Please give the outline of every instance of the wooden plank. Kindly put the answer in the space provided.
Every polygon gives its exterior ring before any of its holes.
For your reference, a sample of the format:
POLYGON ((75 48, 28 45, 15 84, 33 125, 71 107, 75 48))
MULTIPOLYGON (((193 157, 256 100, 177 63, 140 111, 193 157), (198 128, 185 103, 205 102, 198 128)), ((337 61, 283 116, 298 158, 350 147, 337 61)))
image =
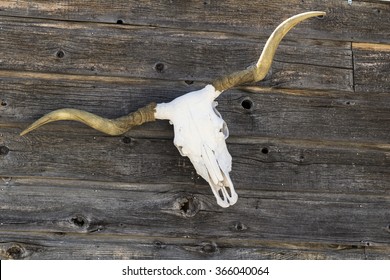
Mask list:
MULTIPOLYGON (((163 177, 166 184, 180 183, 190 189, 194 185, 203 185, 209 193, 209 186, 198 177, 189 160, 180 156, 170 139, 98 136, 94 134, 81 134, 68 128, 68 133, 42 130, 27 137, 19 137, 16 129, 6 128, 2 130, 1 145, 3 150, 0 160, 1 176, 9 177, 22 176, 41 176, 51 178, 60 178, 125 182, 155 184, 159 184, 163 177)), ((389 159, 389 147, 366 149, 362 146, 355 147, 326 145, 316 142, 312 143, 299 141, 285 142, 274 139, 254 139, 250 142, 244 139, 234 137, 228 143, 228 147, 233 157, 233 165, 232 178, 239 192, 248 188, 248 190, 300 191, 346 193, 344 192, 375 194, 386 194, 390 188, 389 159)))
POLYGON ((390 51, 390 44, 382 44, 364 43, 359 42, 361 43, 356 42, 358 43, 352 43, 352 48, 355 49, 359 49, 375 51, 390 51))
POLYGON ((288 243, 260 241, 253 243, 236 240, 202 240, 188 238, 180 239, 165 237, 154 238, 119 235, 110 236, 99 234, 86 234, 34 233, 30 232, 10 233, 2 232, 0 236, 0 259, 389 259, 389 247, 368 246, 364 243, 359 245, 337 244, 299 243, 288 243))
POLYGON ((162 258, 201 259, 390 259, 389 222, 390 210, 389 73, 390 4, 379 1, 355 1, 349 6, 346 1, 250 1, 237 5, 237 1, 227 0, 223 4, 211 1, 160 1, 152 4, 148 1, 19 1, 0 1, 0 109, 0 259, 97 259, 158 259, 162 258), (27 124, 43 114, 60 107, 73 107, 97 113, 106 117, 117 117, 153 101, 166 102, 186 92, 200 88, 217 76, 244 68, 256 60, 268 36, 281 20, 299 12, 325 9, 328 17, 303 22, 283 40, 270 73, 263 82, 228 91, 219 98, 219 109, 231 129, 228 147, 233 157, 232 179, 239 195, 237 204, 227 209, 218 207, 207 183, 198 177, 189 160, 181 157, 172 142, 173 131, 167 122, 156 122, 135 129, 120 137, 108 137, 76 123, 54 123, 22 138, 18 134, 27 124), (124 24, 114 24, 120 19, 124 24))
POLYGON ((374 94, 377 92, 383 92, 390 93, 390 44, 377 44, 355 43, 351 46, 353 47, 354 61, 354 77, 355 89, 359 91, 374 94))
MULTIPOLYGON (((87 75, 97 75, 189 81, 205 81, 210 82, 217 77, 245 68, 256 61, 267 38, 240 37, 222 33, 200 32, 146 27, 87 23, 77 23, 3 17, 0 20, 0 40, 4 43, 0 44, 1 61, 0 68, 4 70, 47 72, 87 75)), ((281 87, 352 91, 352 60, 350 44, 330 41, 324 42, 309 39, 300 41, 294 40, 284 41, 276 56, 271 75, 262 83, 268 86, 281 87)))
POLYGON ((223 209, 216 205, 210 190, 200 187, 182 188, 181 184, 164 184, 142 185, 121 183, 93 182, 65 180, 56 180, 24 178, 15 178, 7 183, 3 183, 1 189, 0 229, 2 234, 13 233, 15 237, 23 232, 55 234, 83 234, 87 236, 91 234, 114 239, 118 235, 141 238, 147 236, 151 241, 166 238, 208 240, 219 242, 235 242, 245 247, 261 242, 313 242, 360 246, 365 243, 375 247, 389 246, 388 220, 390 199, 388 195, 345 194, 317 193, 312 192, 252 191, 239 190, 240 199, 234 207, 223 209))
MULTIPOLYGON (((282 90, 254 87, 245 87, 228 91, 218 98, 219 105, 218 109, 228 124, 231 136, 306 139, 321 141, 341 141, 353 143, 374 143, 383 144, 388 143, 390 128, 388 124, 390 97, 387 93, 376 94, 375 99, 366 94, 337 92, 282 90)), ((196 82, 190 85, 180 82, 129 79, 122 77, 103 77, 68 75, 62 75, 1 71, 0 88, 1 113, 0 126, 24 128, 42 115, 58 108, 71 107, 89 111, 110 118, 127 114, 151 102, 167 102, 187 92, 202 88, 205 84, 196 82)), ((148 124, 134 130, 152 138, 161 137, 162 132, 167 137, 172 137, 172 129, 165 120, 156 123, 148 124)), ((72 128, 82 133, 101 135, 77 123, 71 123, 72 128)), ((43 129, 60 132, 71 129, 54 122, 43 129)))
POLYGON ((244 88, 244 91, 236 94, 232 92, 232 96, 225 95, 221 98, 227 98, 233 106, 232 111, 220 109, 228 124, 243 128, 239 133, 244 136, 265 135, 274 137, 324 140, 339 140, 343 139, 350 142, 359 142, 388 143, 389 128, 388 124, 389 118, 388 100, 389 95, 385 93, 377 94, 375 100, 369 101, 370 97, 363 94, 345 94, 338 92, 327 95, 306 95, 306 91, 299 93, 287 91, 274 91, 275 94, 270 94, 270 91, 259 88, 244 88), (250 109, 246 109, 246 100, 250 100, 252 105, 250 109), (294 129, 293 135, 289 133, 290 129, 294 129), (371 114, 376 111, 375 117, 371 114), (263 93, 258 95, 255 93, 263 93))
POLYGON ((373 1, 353 1, 352 6, 346 1, 333 0, 329 1, 299 0, 286 1, 265 0, 247 1, 238 3, 234 0, 227 0, 222 3, 214 1, 186 1, 184 5, 181 1, 166 1, 152 2, 148 0, 136 1, 121 0, 108 2, 95 0, 89 1, 78 0, 37 1, 17 0, 19 1, 0 1, 0 15, 5 15, 23 17, 33 17, 65 20, 116 23, 119 19, 123 24, 148 25, 197 30, 209 30, 255 35, 268 36, 281 21, 292 15, 311 10, 322 10, 327 12, 327 17, 322 20, 312 20, 308 23, 304 23, 294 32, 305 38, 309 33, 311 38, 324 38, 334 40, 374 42, 390 42, 390 21, 388 15, 390 7, 387 2, 373 1))

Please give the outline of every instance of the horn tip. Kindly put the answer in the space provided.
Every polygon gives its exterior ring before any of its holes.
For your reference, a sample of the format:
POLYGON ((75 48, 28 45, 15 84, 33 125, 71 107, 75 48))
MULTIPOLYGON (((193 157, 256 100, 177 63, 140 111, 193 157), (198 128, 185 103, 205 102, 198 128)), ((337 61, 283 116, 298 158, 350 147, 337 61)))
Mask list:
POLYGON ((22 132, 18 135, 23 136, 30 132, 32 130, 30 128, 26 128, 26 129, 22 131, 22 132))

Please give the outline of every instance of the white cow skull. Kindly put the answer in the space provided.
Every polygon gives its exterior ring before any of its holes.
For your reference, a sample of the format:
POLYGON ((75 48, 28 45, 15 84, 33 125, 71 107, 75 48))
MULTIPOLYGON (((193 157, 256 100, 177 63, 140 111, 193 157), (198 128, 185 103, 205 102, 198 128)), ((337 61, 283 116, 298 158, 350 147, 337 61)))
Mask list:
POLYGON ((238 198, 229 175, 231 168, 232 159, 227 149, 225 140, 228 136, 228 129, 226 124, 219 113, 216 109, 217 104, 214 100, 219 94, 211 84, 198 91, 190 92, 168 103, 157 104, 155 116, 158 119, 168 119, 174 126, 174 144, 178 149, 182 156, 189 157, 198 174, 204 178, 210 185, 219 205, 223 207, 227 207, 234 204, 238 198))
POLYGON ((216 79, 213 83, 200 90, 188 93, 175 99, 171 102, 158 104, 152 103, 128 115, 115 119, 106 119, 87 112, 75 109, 60 109, 47 114, 35 122, 21 133, 21 136, 49 122, 61 120, 75 120, 86 124, 102 132, 112 135, 121 135, 133 127, 157 119, 168 119, 174 126, 174 143, 181 155, 189 157, 197 172, 201 176, 209 183, 219 205, 225 207, 235 204, 238 198, 229 175, 231 169, 232 159, 227 149, 225 140, 228 136, 228 127, 216 109, 217 103, 215 99, 224 91, 232 87, 245 83, 259 81, 265 77, 271 66, 273 57, 280 42, 290 29, 300 22, 308 18, 325 15, 325 12, 307 12, 291 17, 279 25, 271 35, 265 45, 262 53, 256 64, 244 70, 216 79))

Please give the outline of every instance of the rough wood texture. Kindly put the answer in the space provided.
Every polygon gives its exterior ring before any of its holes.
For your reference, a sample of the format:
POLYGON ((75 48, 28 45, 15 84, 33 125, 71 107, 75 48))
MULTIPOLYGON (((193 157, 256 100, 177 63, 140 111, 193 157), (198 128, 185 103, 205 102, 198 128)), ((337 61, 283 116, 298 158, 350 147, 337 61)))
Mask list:
POLYGON ((390 4, 383 1, 353 1, 352 6, 345 1, 184 1, 0 1, 0 181, 0 259, 268 259, 390 259, 390 4), (49 111, 64 107, 86 110, 110 118, 124 115, 153 101, 166 102, 189 91, 198 89, 222 74, 243 69, 256 61, 268 36, 281 21, 292 15, 309 10, 325 10, 328 16, 303 22, 282 41, 270 73, 265 80, 254 85, 246 85, 226 92, 218 99, 219 109, 231 130, 227 145, 233 157, 232 179, 239 195, 237 204, 227 209, 218 207, 207 183, 198 177, 189 160, 180 156, 173 144, 173 128, 166 122, 149 123, 118 137, 106 136, 81 124, 68 122, 52 123, 22 138, 18 134, 31 122, 49 111))
MULTIPOLYGON (((170 30, 147 27, 90 23, 56 22, 34 19, 30 19, 22 21, 18 18, 3 18, 0 22, 2 26, 0 51, 2 55, 1 69, 10 69, 22 71, 32 71, 92 75, 119 76, 175 80, 204 81, 209 82, 222 74, 243 69, 257 60, 267 37, 260 39, 246 38, 237 38, 231 35, 214 32, 198 32, 174 29, 170 30), (155 68, 158 63, 160 68, 155 68)), ((351 44, 339 43, 328 43, 322 48, 317 40, 305 40, 307 44, 291 40, 283 43, 276 57, 270 78, 265 81, 266 85, 277 87, 332 89, 352 91, 351 44), (297 56, 297 52, 305 55, 305 60, 297 56)))

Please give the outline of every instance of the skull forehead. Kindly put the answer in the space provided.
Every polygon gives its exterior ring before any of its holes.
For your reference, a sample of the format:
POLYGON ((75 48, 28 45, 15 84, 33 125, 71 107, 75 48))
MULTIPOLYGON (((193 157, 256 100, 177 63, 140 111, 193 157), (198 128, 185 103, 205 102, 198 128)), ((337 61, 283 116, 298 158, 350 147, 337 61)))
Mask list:
POLYGON ((227 136, 227 127, 220 114, 214 107, 218 104, 213 101, 213 95, 215 92, 213 87, 207 87, 199 91, 191 92, 171 102, 171 115, 170 119, 174 126, 175 138, 174 143, 184 155, 190 153, 200 155, 201 153, 202 145, 207 144, 210 149, 215 150, 218 145, 221 148, 226 147, 225 141, 224 141, 227 136))
POLYGON ((206 112, 213 109, 213 103, 214 99, 218 96, 218 93, 212 85, 208 85, 201 90, 190 92, 181 96, 168 103, 163 103, 157 104, 155 111, 155 119, 167 119, 173 122, 179 122, 182 114, 186 114, 188 110, 194 111, 198 111, 198 117, 208 115, 206 112))
POLYGON ((203 88, 199 90, 190 92, 175 99, 171 102, 176 104, 180 106, 182 106, 186 104, 197 105, 195 104, 204 105, 205 103, 209 103, 211 104, 214 99, 218 96, 219 92, 215 90, 215 89, 212 85, 208 85, 203 88))
POLYGON ((169 119, 174 126, 175 138, 174 143, 177 147, 182 146, 190 147, 194 153, 199 154, 200 144, 207 143, 212 149, 221 144, 228 135, 226 124, 219 113, 215 108, 217 104, 214 100, 219 94, 212 85, 208 85, 201 90, 190 92, 168 103, 157 104, 155 116, 159 119, 169 119))

